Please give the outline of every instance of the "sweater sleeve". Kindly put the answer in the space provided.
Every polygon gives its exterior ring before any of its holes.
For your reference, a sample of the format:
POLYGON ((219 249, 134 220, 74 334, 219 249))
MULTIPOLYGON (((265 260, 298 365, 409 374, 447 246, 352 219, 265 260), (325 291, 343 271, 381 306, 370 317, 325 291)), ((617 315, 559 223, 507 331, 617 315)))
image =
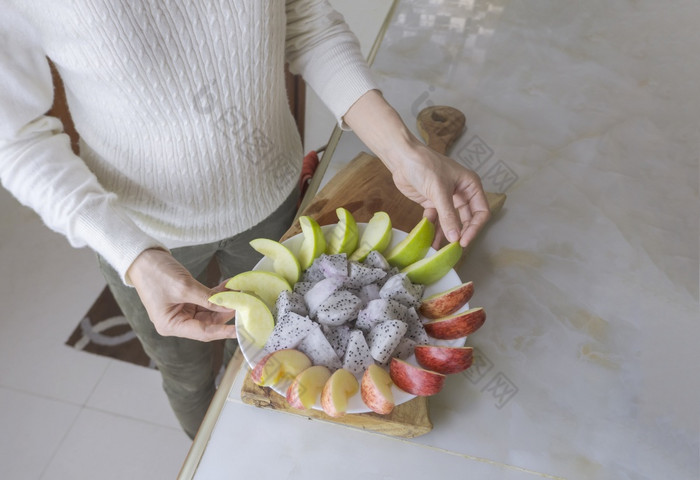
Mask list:
POLYGON ((357 38, 349 29, 342 16, 337 12, 324 0, 287 0, 286 7, 287 22, 286 43, 286 57, 293 73, 300 74, 332 112, 342 128, 349 129, 343 121, 343 117, 350 107, 367 91, 378 88, 371 75, 368 65, 362 56, 357 38))
POLYGON ((49 66, 37 34, 28 21, 10 7, 0 15, 0 37, 4 46, 0 50, 0 119, 0 181, 22 204, 35 210, 49 228, 66 236, 73 247, 88 246, 102 255, 119 273, 127 284, 125 273, 135 258, 147 248, 164 246, 146 234, 124 213, 115 194, 105 191, 83 161, 72 152, 69 139, 58 119, 43 115, 50 109, 53 99, 53 85, 49 66))

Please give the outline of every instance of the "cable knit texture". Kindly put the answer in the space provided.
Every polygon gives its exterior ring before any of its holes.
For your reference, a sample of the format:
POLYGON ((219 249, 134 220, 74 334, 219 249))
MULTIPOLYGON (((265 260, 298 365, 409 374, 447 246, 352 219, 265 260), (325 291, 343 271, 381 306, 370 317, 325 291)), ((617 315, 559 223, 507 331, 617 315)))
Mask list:
POLYGON ((321 96, 338 120, 365 91, 375 88, 354 37, 338 14, 324 1, 238 0, 204 1, 166 0, 57 2, 26 0, 3 3, 0 19, 0 147, 0 177, 4 186, 24 204, 36 210, 49 227, 66 235, 73 246, 89 246, 104 256, 123 277, 137 254, 149 247, 173 247, 213 242, 246 230, 273 212, 291 192, 299 176, 303 153, 295 124, 287 105, 284 78, 285 60, 321 96), (54 61, 64 81, 69 107, 81 139, 81 159, 73 155, 59 120, 44 115, 52 104, 53 90, 46 55, 54 61))

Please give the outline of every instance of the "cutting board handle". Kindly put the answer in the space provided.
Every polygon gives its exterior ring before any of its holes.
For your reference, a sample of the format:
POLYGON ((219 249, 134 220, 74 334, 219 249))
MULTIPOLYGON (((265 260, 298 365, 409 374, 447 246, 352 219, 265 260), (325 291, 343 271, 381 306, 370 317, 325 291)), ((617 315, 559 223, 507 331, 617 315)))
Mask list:
POLYGON ((427 145, 442 154, 446 154, 451 145, 458 139, 465 130, 466 122, 465 115, 460 111, 452 107, 446 106, 432 106, 421 110, 417 117, 417 128, 427 145))

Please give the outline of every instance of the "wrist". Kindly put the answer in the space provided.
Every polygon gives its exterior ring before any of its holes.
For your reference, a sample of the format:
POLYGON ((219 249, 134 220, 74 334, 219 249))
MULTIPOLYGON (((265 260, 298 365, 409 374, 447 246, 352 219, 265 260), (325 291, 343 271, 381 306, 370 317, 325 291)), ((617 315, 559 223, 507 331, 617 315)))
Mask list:
POLYGON ((170 256, 170 253, 165 249, 158 247, 153 247, 142 251, 134 260, 126 271, 125 278, 128 284, 136 286, 140 283, 143 278, 149 276, 149 272, 157 262, 164 255, 170 256))

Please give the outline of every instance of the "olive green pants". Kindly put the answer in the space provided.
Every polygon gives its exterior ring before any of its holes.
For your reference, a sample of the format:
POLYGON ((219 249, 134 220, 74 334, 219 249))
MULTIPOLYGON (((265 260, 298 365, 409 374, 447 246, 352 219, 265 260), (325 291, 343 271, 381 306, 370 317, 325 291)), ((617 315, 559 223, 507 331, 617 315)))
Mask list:
MULTIPOLYGON (((171 406, 185 432, 190 438, 194 438, 215 392, 215 373, 212 368, 213 356, 213 344, 176 337, 164 337, 157 333, 135 289, 124 285, 117 272, 98 255, 99 265, 111 291, 125 316, 143 346, 145 351, 155 363, 162 375, 163 385, 171 406)), ((238 273, 252 269, 261 257, 249 245, 250 240, 261 237, 279 239, 291 225, 295 214, 299 194, 296 188, 283 204, 266 219, 250 229, 235 236, 218 242, 172 249, 172 255, 201 282, 205 283, 207 267, 212 259, 216 259, 223 279, 228 278, 238 273)), ((224 364, 228 363, 237 345, 236 340, 227 340, 224 353, 224 364)))

